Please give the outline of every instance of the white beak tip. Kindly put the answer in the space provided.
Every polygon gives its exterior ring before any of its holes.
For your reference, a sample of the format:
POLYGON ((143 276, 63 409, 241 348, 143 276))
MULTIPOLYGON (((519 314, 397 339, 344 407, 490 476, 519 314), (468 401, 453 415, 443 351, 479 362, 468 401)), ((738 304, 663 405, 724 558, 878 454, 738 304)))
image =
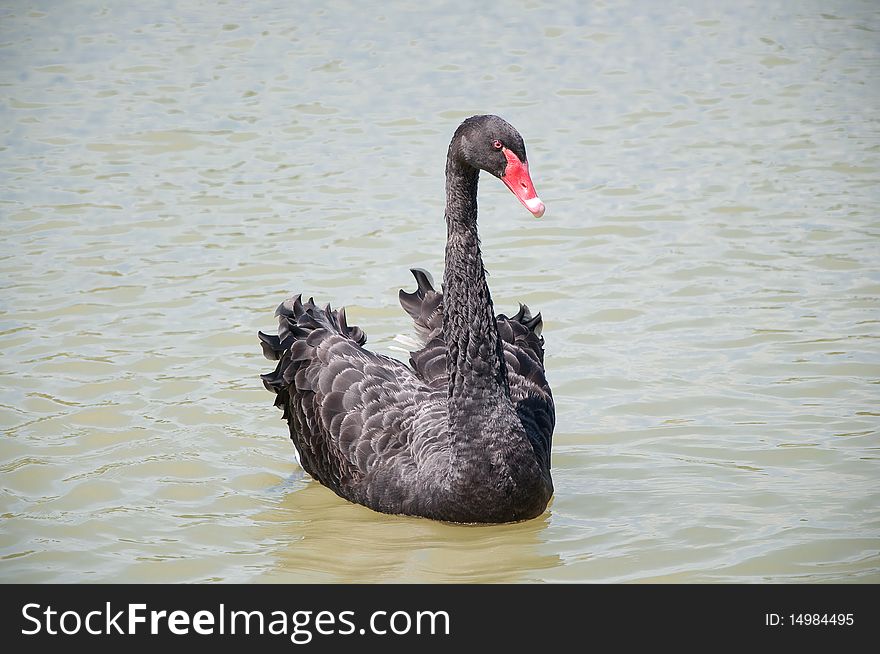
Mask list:
POLYGON ((524 203, 527 208, 534 216, 538 218, 542 217, 545 211, 545 206, 538 196, 530 199, 525 200, 524 203))

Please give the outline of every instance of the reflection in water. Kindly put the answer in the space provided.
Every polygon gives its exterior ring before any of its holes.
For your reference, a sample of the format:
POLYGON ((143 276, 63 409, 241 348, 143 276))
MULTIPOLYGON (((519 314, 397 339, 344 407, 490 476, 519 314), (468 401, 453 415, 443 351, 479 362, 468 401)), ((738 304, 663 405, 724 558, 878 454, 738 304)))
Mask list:
POLYGON ((253 517, 259 524, 260 541, 273 543, 266 550, 275 563, 259 577, 259 581, 288 582, 298 581, 317 582, 344 581, 358 583, 377 581, 392 582, 512 582, 533 580, 535 572, 561 565, 562 561, 543 537, 549 522, 549 514, 521 523, 494 526, 446 524, 418 518, 384 515, 345 501, 315 482, 307 480, 301 488, 285 493, 282 501, 268 512, 253 517))

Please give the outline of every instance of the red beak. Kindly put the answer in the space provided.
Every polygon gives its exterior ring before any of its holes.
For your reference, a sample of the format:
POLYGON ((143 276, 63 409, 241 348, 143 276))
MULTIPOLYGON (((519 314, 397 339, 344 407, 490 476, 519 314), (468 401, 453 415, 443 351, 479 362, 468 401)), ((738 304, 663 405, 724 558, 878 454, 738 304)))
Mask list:
POLYGON ((506 147, 501 149, 508 161, 502 180, 505 184, 528 210, 539 219, 545 212, 545 205, 538 197, 528 171, 528 164, 523 162, 511 151, 506 147))

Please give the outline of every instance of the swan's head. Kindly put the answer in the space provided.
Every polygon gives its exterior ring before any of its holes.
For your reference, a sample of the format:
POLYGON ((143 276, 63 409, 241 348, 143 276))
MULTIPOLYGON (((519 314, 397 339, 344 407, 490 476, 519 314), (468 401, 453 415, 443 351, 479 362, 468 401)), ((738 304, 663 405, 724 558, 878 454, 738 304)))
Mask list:
POLYGON ((466 119, 457 129, 450 146, 452 153, 464 163, 475 168, 483 170, 499 178, 534 216, 539 218, 544 214, 545 206, 538 196, 530 177, 524 142, 518 131, 506 121, 496 115, 479 115, 466 119))

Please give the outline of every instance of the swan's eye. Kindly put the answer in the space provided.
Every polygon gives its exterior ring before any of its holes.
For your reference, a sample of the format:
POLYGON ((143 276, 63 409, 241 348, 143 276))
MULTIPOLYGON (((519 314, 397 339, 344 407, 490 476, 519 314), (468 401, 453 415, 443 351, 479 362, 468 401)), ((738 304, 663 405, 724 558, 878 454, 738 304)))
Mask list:
POLYGON ((501 149, 503 146, 502 142, 499 140, 494 140, 493 143, 493 147, 496 149, 501 149))

